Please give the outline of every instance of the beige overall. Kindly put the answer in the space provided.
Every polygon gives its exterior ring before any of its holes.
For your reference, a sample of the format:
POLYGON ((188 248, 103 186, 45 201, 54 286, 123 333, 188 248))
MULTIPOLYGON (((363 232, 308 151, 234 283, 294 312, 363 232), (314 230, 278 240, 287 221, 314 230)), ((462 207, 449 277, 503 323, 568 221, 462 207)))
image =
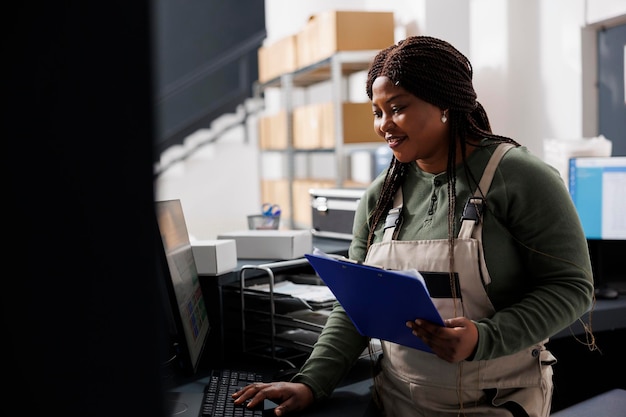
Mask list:
MULTIPOLYGON (((382 341, 383 355, 380 362, 381 370, 375 378, 378 399, 387 417, 436 416, 518 416, 545 417, 549 415, 552 395, 552 365, 556 360, 544 346, 544 341, 514 354, 490 360, 449 363, 430 353, 382 341)), ((495 311, 484 288, 491 281, 482 254, 482 225, 480 215, 474 220, 464 218, 455 247, 455 271, 458 278, 453 286, 449 274, 448 240, 402 241, 395 240, 396 233, 394 221, 388 222, 383 241, 370 246, 365 262, 393 269, 416 269, 423 273, 429 271, 444 272, 441 276, 452 289, 449 296, 443 298, 431 296, 443 319, 462 316, 475 320, 493 315, 495 311)), ((486 196, 495 169, 504 153, 513 146, 502 144, 496 149, 481 179, 479 187, 486 196)), ((394 209, 402 208, 402 196, 400 191, 394 200, 394 209)), ((474 196, 476 202, 482 201, 478 189, 474 196)))

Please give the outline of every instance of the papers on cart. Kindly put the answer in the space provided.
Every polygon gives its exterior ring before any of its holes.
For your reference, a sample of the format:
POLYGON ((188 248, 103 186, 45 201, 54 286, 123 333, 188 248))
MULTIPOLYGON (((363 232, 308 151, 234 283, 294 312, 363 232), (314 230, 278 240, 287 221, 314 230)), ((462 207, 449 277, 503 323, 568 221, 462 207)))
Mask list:
MULTIPOLYGON (((275 283, 273 289, 275 294, 288 295, 302 300, 311 305, 311 307, 329 306, 336 300, 335 296, 329 288, 325 285, 298 284, 288 280, 275 283)), ((246 288, 248 289, 270 293, 269 283, 262 284, 252 285, 246 288)))

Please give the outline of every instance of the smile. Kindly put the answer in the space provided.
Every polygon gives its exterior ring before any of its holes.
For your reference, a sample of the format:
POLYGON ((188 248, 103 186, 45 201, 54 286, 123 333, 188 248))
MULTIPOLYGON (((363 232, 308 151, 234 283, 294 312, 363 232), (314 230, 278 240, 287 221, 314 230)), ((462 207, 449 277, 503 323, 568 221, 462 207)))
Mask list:
POLYGON ((385 139, 391 148, 398 146, 400 142, 401 142, 407 137, 401 136, 391 136, 389 137, 385 137, 385 139))

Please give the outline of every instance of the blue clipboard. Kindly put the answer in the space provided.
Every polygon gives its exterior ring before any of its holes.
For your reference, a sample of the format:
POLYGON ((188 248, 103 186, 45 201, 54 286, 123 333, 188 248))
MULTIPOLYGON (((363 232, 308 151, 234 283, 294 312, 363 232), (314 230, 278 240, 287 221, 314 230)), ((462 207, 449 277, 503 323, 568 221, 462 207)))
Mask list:
POLYGON ((304 255, 318 275, 330 289, 344 309, 361 335, 388 341, 432 353, 431 349, 412 333, 405 323, 420 318, 444 326, 443 320, 433 303, 423 282, 415 276, 401 271, 388 270, 349 260, 311 254, 304 255))

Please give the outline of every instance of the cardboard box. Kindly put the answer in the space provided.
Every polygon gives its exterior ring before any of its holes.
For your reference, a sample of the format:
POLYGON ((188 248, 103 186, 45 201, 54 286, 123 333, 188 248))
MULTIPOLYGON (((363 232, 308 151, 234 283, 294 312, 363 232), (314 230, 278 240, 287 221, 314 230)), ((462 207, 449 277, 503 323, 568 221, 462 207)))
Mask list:
POLYGON ((237 249, 237 255, 239 259, 259 259, 282 260, 294 259, 303 257, 305 253, 311 253, 313 248, 312 245, 312 235, 310 230, 247 230, 224 233, 218 235, 218 239, 232 239, 236 241, 237 249))
POLYGON ((301 31, 296 34, 297 67, 301 68, 329 57, 339 51, 370 50, 380 50, 393 44, 395 40, 395 26, 393 12, 353 11, 344 11, 330 10, 312 16, 301 31))
MULTIPOLYGON (((367 102, 363 103, 345 102, 341 104, 342 106, 342 119, 340 122, 343 127, 343 134, 342 143, 362 143, 379 142, 383 143, 382 138, 375 133, 373 122, 373 115, 371 103, 367 102)), ((334 105, 331 103, 325 103, 322 108, 323 130, 321 134, 322 148, 334 148, 336 143, 335 126, 336 122, 335 120, 334 105)))
MULTIPOLYGON (((331 149, 336 147, 335 120, 335 108, 333 102, 327 102, 301 106, 293 110, 293 131, 294 149, 331 149)), ((371 103, 365 103, 343 102, 342 107, 342 118, 343 134, 342 143, 359 143, 384 142, 374 131, 371 103)))
POLYGON ((287 129, 287 114, 285 110, 280 110, 274 114, 261 116, 258 120, 259 126, 259 145, 261 149, 268 150, 279 150, 286 149, 288 144, 287 129))
POLYGON ((281 208, 281 218, 285 219, 291 217, 291 214, 289 200, 289 182, 285 179, 261 179, 261 204, 268 202, 274 204, 278 204, 281 208))
POLYGON ((297 70, 297 65, 296 34, 287 36, 267 45, 262 46, 258 51, 258 82, 264 83, 278 77, 283 74, 297 70))
POLYGON ((200 240, 191 242, 193 254, 197 270, 199 275, 220 275, 231 271, 235 269, 237 265, 237 259, 236 242, 233 240, 200 240))
POLYGON ((321 147, 321 141, 323 124, 322 115, 322 107, 317 104, 299 106, 293 109, 293 146, 297 149, 317 149, 321 147))
POLYGON ((330 188, 335 186, 336 182, 333 180, 295 179, 292 186, 294 210, 294 214, 293 218, 294 222, 297 227, 306 228, 310 229, 312 227, 311 204, 310 189, 315 188, 330 188))

